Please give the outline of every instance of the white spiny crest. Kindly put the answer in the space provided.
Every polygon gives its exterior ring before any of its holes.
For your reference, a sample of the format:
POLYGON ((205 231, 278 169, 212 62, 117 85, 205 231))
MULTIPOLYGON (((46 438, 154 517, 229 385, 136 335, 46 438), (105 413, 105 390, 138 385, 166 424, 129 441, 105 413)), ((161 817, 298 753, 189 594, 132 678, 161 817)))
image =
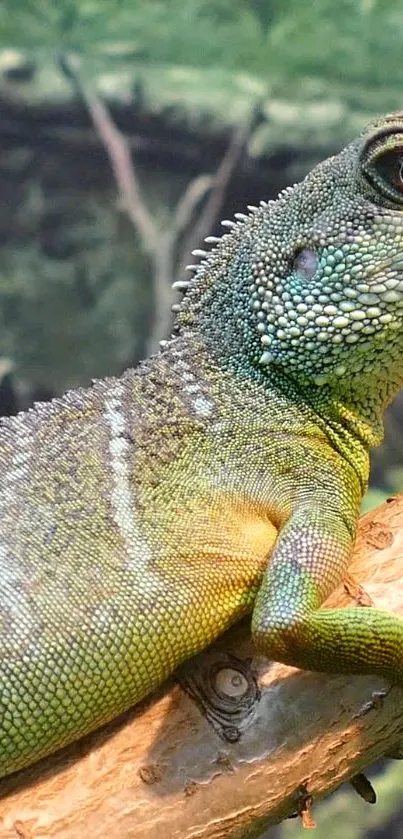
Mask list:
POLYGON ((186 280, 176 280, 172 285, 172 289, 175 291, 184 292, 188 289, 190 285, 190 281, 186 280))
POLYGON ((278 197, 278 198, 286 196, 291 193, 293 193, 295 187, 295 183, 293 186, 289 185, 279 192, 278 197))
MULTIPOLYGON (((221 236, 210 235, 204 238, 205 243, 214 247, 210 250, 206 250, 201 248, 196 248, 191 251, 191 255, 202 260, 196 263, 191 263, 185 266, 185 270, 194 273, 210 259, 215 248, 234 228, 238 228, 242 226, 251 218, 251 214, 258 212, 260 208, 253 205, 248 205, 249 215, 238 211, 234 215, 235 221, 230 219, 225 219, 221 221, 221 225, 228 229, 228 234, 225 233, 221 236)), ((172 285, 172 290, 185 294, 191 284, 191 280, 177 280, 172 285)), ((180 312, 180 304, 174 303, 171 308, 174 313, 180 312)), ((264 207, 268 206, 267 202, 261 201, 259 206, 264 207)))

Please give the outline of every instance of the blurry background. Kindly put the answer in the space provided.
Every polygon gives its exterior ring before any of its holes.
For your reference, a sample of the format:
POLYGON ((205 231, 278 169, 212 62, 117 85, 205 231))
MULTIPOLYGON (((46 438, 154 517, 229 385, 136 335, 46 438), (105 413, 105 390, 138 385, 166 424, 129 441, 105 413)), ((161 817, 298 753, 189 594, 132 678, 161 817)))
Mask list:
MULTIPOLYGON (((320 159, 340 149, 375 115, 403 107, 403 4, 395 0, 147 0, 3 0, 0 4, 0 413, 7 414, 97 377, 117 373, 158 347, 158 341, 170 334, 171 305, 177 301, 170 282, 184 277, 191 250, 202 246, 203 236, 220 232, 220 218, 229 217, 299 179, 320 159)), ((376 808, 363 803, 345 787, 315 811, 318 823, 316 839, 334 839, 342 829, 344 839, 403 838, 402 769, 398 762, 376 766, 374 782, 380 799, 376 808)), ((366 504, 372 505, 403 486, 402 399, 397 399, 387 418, 387 443, 374 454, 372 486, 366 504)), ((270 839, 298 838, 303 832, 296 820, 269 832, 270 839)))

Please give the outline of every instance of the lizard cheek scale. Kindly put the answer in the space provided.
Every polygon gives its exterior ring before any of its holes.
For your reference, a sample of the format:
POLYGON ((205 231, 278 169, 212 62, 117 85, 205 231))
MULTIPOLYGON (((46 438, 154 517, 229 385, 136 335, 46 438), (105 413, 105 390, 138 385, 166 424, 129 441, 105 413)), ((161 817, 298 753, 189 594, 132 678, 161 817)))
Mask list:
POLYGON ((183 660, 204 648, 242 615, 252 612, 252 632, 257 646, 270 657, 308 669, 346 673, 377 673, 403 685, 403 620, 376 608, 321 609, 322 603, 346 573, 355 536, 359 507, 368 482, 370 447, 382 441, 384 410, 403 383, 403 114, 392 114, 373 123, 340 154, 320 164, 299 184, 226 223, 222 238, 209 237, 210 252, 196 251, 201 260, 190 280, 174 284, 183 294, 171 336, 159 353, 117 378, 106 379, 0 423, 0 776, 14 772, 102 725, 153 691, 183 660))

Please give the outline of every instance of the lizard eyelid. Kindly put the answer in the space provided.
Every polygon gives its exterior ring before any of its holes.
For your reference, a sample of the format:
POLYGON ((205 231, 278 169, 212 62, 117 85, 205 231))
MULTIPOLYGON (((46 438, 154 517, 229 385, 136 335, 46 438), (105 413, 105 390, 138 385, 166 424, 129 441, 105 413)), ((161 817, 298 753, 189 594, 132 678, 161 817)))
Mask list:
POLYGON ((395 130, 391 133, 382 132, 369 140, 363 150, 362 157, 362 171, 365 178, 371 187, 375 189, 379 197, 386 198, 395 205, 403 205, 403 133, 395 130))

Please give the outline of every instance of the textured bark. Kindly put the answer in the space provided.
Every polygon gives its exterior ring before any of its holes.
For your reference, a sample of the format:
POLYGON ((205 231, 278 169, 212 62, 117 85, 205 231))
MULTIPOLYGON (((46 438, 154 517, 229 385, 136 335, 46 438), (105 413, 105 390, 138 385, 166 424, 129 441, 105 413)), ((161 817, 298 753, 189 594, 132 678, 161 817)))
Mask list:
MULTIPOLYGON (((268 826, 303 808, 306 795, 315 802, 403 740, 403 692, 378 678, 319 675, 277 665, 253 654, 246 621, 219 640, 218 644, 182 668, 178 680, 171 679, 153 698, 113 725, 16 776, 2 782, 0 809, 0 839, 81 839, 88 836, 92 839, 222 839, 257 836, 268 826)), ((348 579, 328 601, 329 605, 360 603, 364 608, 373 603, 403 614, 403 495, 364 517, 348 579)))

